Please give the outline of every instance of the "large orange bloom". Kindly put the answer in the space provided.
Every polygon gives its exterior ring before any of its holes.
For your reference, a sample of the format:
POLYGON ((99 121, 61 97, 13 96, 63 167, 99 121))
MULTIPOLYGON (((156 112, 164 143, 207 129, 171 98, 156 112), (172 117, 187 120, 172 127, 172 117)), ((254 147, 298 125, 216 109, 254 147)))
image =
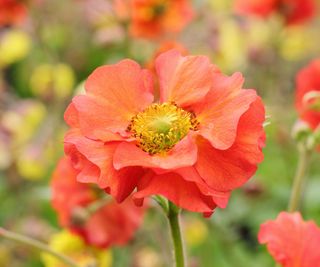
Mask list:
POLYGON ((84 208, 97 201, 98 197, 98 192, 93 189, 90 185, 77 182, 76 177, 78 172, 73 168, 68 158, 62 158, 59 163, 53 175, 52 185, 52 190, 53 196, 52 203, 59 216, 59 221, 61 226, 69 228, 74 232, 82 236, 88 244, 104 248, 113 245, 124 245, 132 238, 136 230, 142 222, 143 216, 143 209, 136 207, 130 198, 121 204, 118 204, 111 200, 94 211, 90 214, 86 214, 84 208))
POLYGON ((234 5, 235 11, 241 14, 248 15, 254 15, 266 18, 275 13, 280 14, 284 19, 286 24, 297 24, 305 22, 309 20, 314 16, 316 9, 316 5, 314 0, 236 0, 234 5))
POLYGON ((255 172, 263 158, 262 149, 265 137, 263 127, 265 116, 264 106, 254 90, 242 89, 243 77, 239 72, 229 77, 224 75, 204 56, 182 56, 174 49, 160 55, 156 61, 156 72, 159 80, 160 100, 154 100, 152 74, 131 60, 124 60, 114 65, 100 67, 91 74, 85 84, 87 94, 74 97, 65 114, 65 119, 71 128, 65 138, 65 151, 71 158, 76 169, 80 171, 77 177, 78 181, 96 183, 121 202, 137 188, 133 196, 137 204, 141 204, 145 197, 157 194, 164 196, 179 206, 188 210, 210 214, 216 206, 226 207, 230 192, 245 183, 255 172))
POLYGON ((193 10, 189 0, 115 0, 115 7, 117 15, 122 19, 127 15, 130 22, 130 31, 132 35, 137 37, 152 38, 159 37, 167 33, 175 33, 180 31, 190 22, 193 17, 193 10))
POLYGON ((298 73, 296 79, 296 107, 299 114, 300 119, 308 123, 313 130, 318 127, 320 123, 320 59, 316 59, 298 73))
POLYGON ((312 221, 304 222, 299 212, 293 213, 281 212, 275 221, 268 221, 262 224, 258 235, 259 242, 263 244, 267 244, 267 248, 276 261, 284 267, 317 267, 320 263, 320 251, 319 247, 320 241, 320 228, 312 221))
POLYGON ((9 25, 19 23, 26 15, 26 6, 19 1, 15 0, 0 0, 0 27, 5 25, 9 25))

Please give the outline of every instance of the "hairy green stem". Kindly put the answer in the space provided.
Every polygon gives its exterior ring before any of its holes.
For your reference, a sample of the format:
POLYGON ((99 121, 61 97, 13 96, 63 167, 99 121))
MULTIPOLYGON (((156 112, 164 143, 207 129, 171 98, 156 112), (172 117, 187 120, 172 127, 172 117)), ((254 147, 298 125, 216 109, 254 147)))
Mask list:
POLYGON ((79 265, 70 258, 53 250, 47 245, 39 241, 29 237, 9 231, 1 227, 0 228, 0 236, 26 245, 34 247, 51 255, 59 260, 68 266, 73 267, 80 267, 79 265))

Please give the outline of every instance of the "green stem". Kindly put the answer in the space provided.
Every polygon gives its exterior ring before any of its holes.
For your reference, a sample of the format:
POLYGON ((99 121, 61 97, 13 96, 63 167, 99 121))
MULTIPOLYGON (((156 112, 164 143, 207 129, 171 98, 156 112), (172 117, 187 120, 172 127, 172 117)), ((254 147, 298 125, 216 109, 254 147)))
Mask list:
POLYGON ((53 256, 68 266, 73 267, 80 267, 78 264, 68 257, 53 250, 47 245, 39 241, 26 236, 15 233, 7 230, 1 227, 0 228, 0 236, 2 236, 6 238, 26 245, 34 247, 49 254, 53 256))
POLYGON ((169 202, 169 209, 167 215, 169 221, 171 232, 172 239, 174 247, 174 251, 175 265, 177 267, 183 267, 185 266, 185 262, 183 244, 180 227, 179 218, 180 213, 180 209, 177 207, 171 202, 169 202))
POLYGON ((306 174, 310 159, 311 155, 311 154, 310 150, 309 150, 303 146, 299 148, 299 160, 298 165, 294 179, 292 188, 291 195, 288 207, 288 212, 293 212, 299 210, 302 195, 306 178, 306 174))

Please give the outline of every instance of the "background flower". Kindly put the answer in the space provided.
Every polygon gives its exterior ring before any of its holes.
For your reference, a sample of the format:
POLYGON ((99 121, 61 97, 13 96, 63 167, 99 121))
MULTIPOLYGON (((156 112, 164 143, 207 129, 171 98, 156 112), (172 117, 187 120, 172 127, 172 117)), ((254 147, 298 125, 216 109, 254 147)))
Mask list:
POLYGON ((308 123, 311 128, 314 129, 318 127, 320 122, 320 68, 320 59, 315 59, 306 66, 299 71, 296 77, 296 107, 299 114, 300 119, 308 123))
POLYGON ((142 222, 144 209, 135 207, 130 199, 121 204, 114 203, 112 200, 104 201, 93 208, 93 205, 99 201, 99 190, 87 184, 78 183, 76 180, 77 171, 73 169, 70 162, 67 158, 60 159, 60 161, 53 175, 52 185, 53 195, 52 204, 58 213, 61 226, 69 228, 74 232, 81 235, 88 244, 103 248, 115 245, 124 245, 132 238, 136 230, 142 222))
POLYGON ((297 266, 302 267, 313 267, 318 265, 320 261, 320 252, 318 248, 318 245, 320 241, 320 228, 312 221, 304 222, 299 212, 293 213, 281 212, 274 221, 268 221, 261 225, 258 237, 260 243, 266 244, 270 253, 278 263, 279 263, 284 267, 293 267, 297 266))

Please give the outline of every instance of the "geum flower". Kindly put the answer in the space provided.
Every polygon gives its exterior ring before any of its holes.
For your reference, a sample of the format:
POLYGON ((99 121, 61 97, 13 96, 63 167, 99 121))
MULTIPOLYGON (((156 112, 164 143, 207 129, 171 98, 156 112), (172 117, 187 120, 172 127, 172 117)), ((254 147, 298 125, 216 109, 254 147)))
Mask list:
POLYGON ((265 139, 263 125, 265 114, 263 103, 254 90, 242 89, 243 77, 239 72, 229 77, 224 75, 204 56, 190 56, 182 57, 177 50, 171 50, 158 56, 155 64, 160 88, 160 100, 155 100, 153 96, 153 87, 152 74, 131 60, 124 60, 116 64, 97 68, 88 78, 85 85, 86 94, 74 97, 65 114, 65 119, 71 128, 65 137, 65 152, 71 158, 75 168, 79 170, 78 181, 88 183, 95 183, 112 195, 120 202, 127 198, 134 190, 133 198, 138 205, 142 204, 144 198, 153 195, 162 195, 184 209, 210 215, 217 205, 222 208, 226 207, 231 191, 245 183, 255 172, 263 158, 262 149, 265 139))
POLYGON ((273 14, 279 14, 284 20, 287 25, 300 24, 308 21, 314 17, 316 10, 316 4, 314 0, 236 0, 234 6, 235 11, 240 14, 247 15, 253 15, 264 18, 270 17, 273 14))
POLYGON ((60 225, 69 229, 83 238, 87 244, 97 247, 104 248, 116 245, 124 245, 130 241, 133 237, 135 232, 142 222, 143 219, 144 209, 135 206, 131 199, 127 199, 124 203, 119 204, 112 200, 102 202, 100 194, 106 195, 100 188, 95 188, 91 185, 77 182, 76 179, 78 172, 73 168, 69 159, 65 157, 59 161, 58 165, 53 174, 53 178, 51 183, 52 193, 52 204, 58 215, 60 225), (85 209, 91 206, 95 204, 95 209, 90 211, 85 209))
POLYGON ((115 0, 115 11, 120 19, 127 19, 129 22, 129 28, 131 35, 136 37, 151 38, 157 38, 161 37, 165 34, 172 33, 178 33, 191 21, 194 15, 190 0, 115 0))
POLYGON ((319 248, 320 240, 320 228, 312 221, 304 222, 299 212, 292 213, 281 212, 274 221, 268 221, 261 225, 258 237, 260 244, 267 244, 268 250, 275 260, 284 267, 316 267, 320 266, 320 252, 319 248))
POLYGON ((24 19, 27 13, 27 11, 26 7, 21 1, 13 0, 1 0, 0 3, 0 27, 19 23, 24 19))
POLYGON ((300 119, 308 124, 312 129, 316 129, 319 125, 320 121, 320 59, 316 59, 309 63, 307 66, 300 70, 296 77, 296 108, 298 112, 300 119))

